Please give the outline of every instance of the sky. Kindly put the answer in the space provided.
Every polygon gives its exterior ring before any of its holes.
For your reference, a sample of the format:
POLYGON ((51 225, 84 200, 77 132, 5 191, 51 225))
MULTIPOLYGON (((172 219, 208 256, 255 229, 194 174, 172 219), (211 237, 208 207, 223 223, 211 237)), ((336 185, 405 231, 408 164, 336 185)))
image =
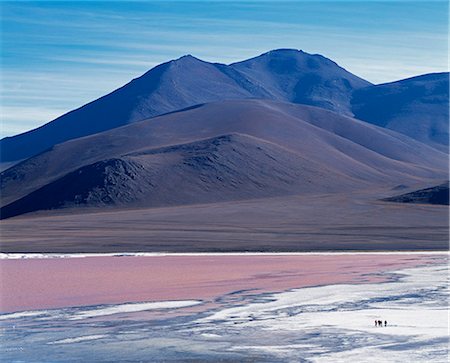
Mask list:
POLYGON ((1 37, 1 63, 0 84, 1 120, 0 137, 10 136, 35 128, 69 111, 108 93, 146 72, 157 64, 189 54, 210 62, 230 63, 258 55, 272 49, 283 48, 301 49, 309 53, 318 53, 330 58, 351 72, 374 83, 383 83, 426 73, 448 71, 448 1, 431 0, 423 1, 390 0, 382 2, 370 0, 352 1, 258 1, 254 0, 240 1, 86 1, 0 1, 1 37))

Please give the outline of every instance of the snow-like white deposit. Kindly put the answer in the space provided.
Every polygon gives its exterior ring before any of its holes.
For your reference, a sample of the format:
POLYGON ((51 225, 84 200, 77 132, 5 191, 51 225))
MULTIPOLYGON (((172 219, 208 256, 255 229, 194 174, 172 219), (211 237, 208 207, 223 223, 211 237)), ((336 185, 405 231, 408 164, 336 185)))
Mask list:
POLYGON ((1 314, 0 316, 0 320, 18 319, 26 317, 35 317, 40 316, 47 315, 47 311, 25 311, 21 312, 5 314, 1 314))
POLYGON ((241 334, 245 332, 263 332, 273 334, 273 340, 260 344, 247 344, 244 339, 231 348, 236 351, 256 351, 289 357, 295 352, 302 351, 313 353, 307 358, 315 362, 346 362, 350 361, 369 362, 402 362, 409 357, 415 362, 446 361, 449 323, 448 310, 448 267, 443 265, 397 271, 398 279, 393 282, 373 284, 352 285, 348 284, 304 288, 267 296, 261 301, 220 310, 209 316, 198 320, 199 325, 198 332, 211 334, 232 330, 241 334), (324 343, 333 336, 337 336, 343 345, 334 348, 324 343), (387 321, 387 326, 375 327, 375 320, 387 321), (299 344, 294 342, 308 336, 315 337, 299 344))
POLYGON ((384 255, 446 255, 450 255, 450 251, 381 251, 377 252, 343 251, 337 252, 331 251, 329 252, 243 252, 199 252, 189 253, 167 252, 132 252, 110 253, 78 253, 74 254, 48 253, 0 253, 0 260, 29 259, 44 259, 67 258, 105 257, 150 257, 173 256, 254 256, 331 256, 354 255, 371 255, 375 256, 384 255))
MULTIPOLYGON (((270 316, 272 313, 295 307, 302 307, 303 312, 315 315, 302 316, 302 319, 312 318, 309 324, 314 322, 321 323, 326 321, 330 325, 330 313, 340 306, 348 305, 343 310, 339 309, 335 312, 337 317, 344 315, 346 311, 354 314, 356 305, 365 303, 364 308, 368 303, 375 310, 381 314, 366 314, 370 318, 369 322, 376 318, 383 318, 381 312, 385 306, 396 310, 389 317, 395 317, 399 309, 406 306, 405 301, 398 302, 391 298, 395 296, 422 290, 432 286, 443 284, 443 275, 435 272, 447 272, 447 268, 442 266, 409 269, 393 272, 403 277, 399 281, 379 284, 343 284, 303 288, 272 295, 266 301, 222 310, 202 320, 204 322, 216 320, 220 321, 227 320, 231 323, 237 319, 246 320, 249 316, 258 317, 270 316), (323 322, 316 319, 324 312, 327 317, 323 322)), ((358 319, 350 321, 345 317, 345 326, 360 327, 366 330, 367 320, 357 324, 358 319)), ((427 311, 433 311, 434 305, 427 306, 424 301, 420 301, 420 309, 427 308, 427 311)), ((342 321, 338 318, 337 325, 341 326, 342 321)), ((390 320, 391 324, 398 319, 390 320)), ((280 321, 279 315, 276 321, 280 321)), ((441 307, 436 310, 440 311, 441 307)))
POLYGON ((162 309, 171 309, 188 307, 200 304, 203 302, 196 300, 186 300, 184 301, 167 301, 157 302, 139 303, 135 303, 123 304, 105 307, 101 307, 93 309, 81 311, 68 318, 71 320, 77 320, 110 315, 122 313, 131 313, 151 310, 162 309))
POLYGON ((129 303, 113 305, 101 305, 93 307, 80 307, 65 309, 58 309, 35 311, 30 311, 6 314, 0 315, 0 320, 19 319, 29 317, 34 317, 39 320, 50 320, 55 319, 78 320, 124 313, 131 313, 161 309, 175 309, 188 307, 197 305, 203 302, 199 300, 177 300, 173 301, 146 302, 138 303, 129 303))
POLYGON ((81 342, 95 340, 100 339, 106 337, 106 335, 92 335, 88 336, 82 336, 78 337, 70 338, 59 340, 52 342, 46 343, 49 344, 68 344, 81 342))
POLYGON ((443 258, 441 264, 392 272, 388 283, 342 284, 302 288, 275 294, 244 293, 237 292, 217 298, 212 305, 206 301, 192 300, 131 303, 24 312, 0 315, 1 340, 0 355, 6 361, 25 361, 35 362, 34 357, 38 356, 43 361, 71 362, 76 361, 91 361, 93 354, 107 356, 113 361, 248 361, 278 363, 291 362, 383 362, 448 363, 448 305, 449 299, 448 268, 443 258), (170 310, 194 306, 205 302, 204 309, 187 309, 175 314, 170 310), (165 308, 167 313, 143 314, 138 312, 165 308), (387 326, 375 327, 374 320, 387 321, 387 326))

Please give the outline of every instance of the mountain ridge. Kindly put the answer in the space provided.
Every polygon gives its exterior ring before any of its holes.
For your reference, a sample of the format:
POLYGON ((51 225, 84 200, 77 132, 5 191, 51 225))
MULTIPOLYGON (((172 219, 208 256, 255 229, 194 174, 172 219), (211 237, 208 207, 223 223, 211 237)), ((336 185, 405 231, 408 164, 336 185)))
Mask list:
MULTIPOLYGON (((279 88, 261 84, 242 72, 237 64, 228 65, 203 61, 192 56, 185 56, 161 64, 106 95, 73 110, 33 130, 0 140, 1 162, 7 162, 23 159, 37 154, 58 143, 100 132, 140 120, 202 103, 217 101, 226 99, 259 98, 292 101, 292 95, 284 94, 279 88)), ((294 64, 302 58, 306 68, 295 68, 296 72, 291 74, 292 79, 299 79, 308 74, 315 74, 319 71, 313 65, 317 56, 294 50, 273 50, 271 54, 278 54, 281 58, 286 57, 285 53, 295 54, 294 64), (308 58, 311 63, 308 67, 308 58)), ((325 81, 330 81, 328 93, 332 95, 340 90, 334 90, 332 83, 335 78, 352 79, 356 77, 331 61, 325 67, 325 81)), ((311 99, 309 104, 318 105, 322 100, 311 99)), ((361 86, 370 84, 364 80, 361 86)), ((265 58, 265 53, 259 57, 265 58)), ((278 75, 274 74, 276 80, 278 75)))
MULTIPOLYGON (((125 160, 124 165, 131 161, 141 165, 145 170, 141 172, 143 184, 130 182, 128 194, 139 195, 139 189, 153 191, 136 204, 145 204, 157 195, 161 197, 160 206, 171 205, 173 196, 178 194, 178 190, 170 191, 160 182, 154 184, 160 172, 166 176, 165 181, 172 186, 186 185, 186 190, 201 190, 197 197, 181 194, 176 203, 191 203, 197 200, 215 202, 228 195, 226 200, 243 199, 251 197, 268 197, 276 195, 275 174, 272 181, 265 172, 279 168, 255 144, 263 144, 262 149, 272 149, 269 153, 283 165, 282 174, 291 175, 290 169, 301 170, 300 164, 316 177, 309 180, 314 184, 308 188, 317 192, 356 189, 386 184, 396 185, 414 180, 418 182, 446 178, 447 158, 445 154, 398 133, 385 129, 317 107, 265 100, 248 99, 213 102, 141 121, 100 133, 62 143, 1 173, 2 206, 11 205, 45 187, 71 174, 72 185, 76 185, 77 170, 92 170, 91 165, 113 159, 125 160), (212 150, 215 140, 223 140, 223 135, 239 135, 231 137, 240 147, 222 147, 219 161, 202 154, 204 149, 212 150), (217 193, 217 182, 211 175, 228 181, 227 188, 234 183, 240 185, 241 192, 217 193), (267 186, 260 190, 252 189, 259 178, 267 186), (187 149, 196 161, 193 166, 184 156, 187 149), (254 175, 253 181, 248 180, 248 175, 254 175)), ((308 181, 300 175, 297 179, 291 177, 293 189, 283 191, 294 194, 305 192, 308 181)), ((99 176, 95 172, 93 178, 97 180, 99 176)), ((50 195, 57 194, 55 189, 50 195)))
POLYGON ((402 80, 371 86, 354 91, 351 102, 353 112, 356 118, 380 126, 405 134, 411 137, 448 153, 449 139, 449 72, 439 72, 412 77, 402 80))

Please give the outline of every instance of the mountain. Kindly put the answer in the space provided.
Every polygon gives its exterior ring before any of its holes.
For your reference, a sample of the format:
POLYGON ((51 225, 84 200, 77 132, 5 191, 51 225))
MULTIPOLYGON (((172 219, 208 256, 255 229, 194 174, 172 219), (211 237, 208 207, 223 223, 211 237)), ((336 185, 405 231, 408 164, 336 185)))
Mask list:
POLYGON ((382 200, 386 201, 402 203, 411 203, 430 204, 445 205, 449 205, 449 183, 448 181, 444 183, 433 187, 418 190, 400 195, 387 198, 382 200))
POLYGON ((405 183, 412 180, 429 182, 447 177, 447 155, 401 134, 317 107, 265 100, 233 100, 208 103, 62 143, 1 173, 1 190, 3 197, 2 218, 38 210, 65 207, 80 207, 129 206, 150 207, 249 199, 298 194, 340 192, 405 183))
POLYGON ((385 84, 371 86, 353 91, 352 110, 356 118, 402 133, 427 144, 448 152, 449 134, 449 73, 433 73, 385 84))
MULTIPOLYGON (((293 153, 277 145, 244 135, 236 134, 229 134, 199 141, 133 153, 116 158, 104 160, 82 167, 54 181, 1 209, 1 217, 5 218, 33 211, 66 207, 88 206, 103 207, 149 206, 154 207, 185 204, 194 204, 246 199, 314 191, 329 187, 321 176, 321 169, 312 167, 312 163, 304 160, 293 153)), ((339 175, 329 172, 337 181, 342 179, 339 175)))
POLYGON ((348 116, 353 116, 350 102, 353 91, 372 84, 350 73, 329 59, 317 54, 313 55, 300 51, 289 49, 271 51, 257 57, 229 65, 246 76, 252 83, 260 86, 270 93, 272 99, 321 107, 348 116))
POLYGON ((2 161, 20 160, 41 152, 61 142, 111 129, 136 121, 196 104, 220 99, 224 97, 237 98, 254 97, 233 80, 221 72, 216 65, 201 61, 191 56, 186 56, 179 59, 159 65, 143 75, 111 93, 66 114, 38 128, 19 135, 1 140, 1 155, 2 161))
POLYGON ((336 111, 350 116, 349 96, 353 90, 370 84, 348 72, 333 62, 319 55, 312 55, 301 51, 281 49, 270 52, 244 62, 229 65, 208 63, 189 55, 157 66, 138 78, 109 94, 68 113, 38 128, 0 141, 0 155, 2 163, 18 161, 40 153, 62 142, 108 130, 148 118, 203 103, 229 99, 243 99, 254 98, 279 100, 313 105, 336 111))

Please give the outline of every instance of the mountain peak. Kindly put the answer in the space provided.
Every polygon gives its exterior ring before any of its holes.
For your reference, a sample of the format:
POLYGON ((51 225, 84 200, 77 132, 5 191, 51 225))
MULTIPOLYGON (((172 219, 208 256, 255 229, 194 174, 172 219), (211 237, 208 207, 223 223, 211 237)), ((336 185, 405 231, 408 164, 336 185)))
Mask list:
POLYGON ((311 55, 301 50, 290 48, 280 48, 278 49, 274 49, 264 53, 257 57, 255 58, 264 57, 290 57, 294 56, 311 55))
POLYGON ((171 62, 176 63, 193 62, 205 62, 200 59, 195 57, 190 54, 186 54, 178 58, 171 61, 171 62))
POLYGON ((230 64, 232 66, 238 64, 248 64, 252 62, 288 62, 292 64, 299 62, 299 64, 305 63, 308 67, 312 64, 326 64, 330 65, 339 66, 337 64, 328 58, 320 54, 312 54, 304 51, 300 49, 284 48, 279 48, 281 49, 276 49, 263 53, 258 56, 242 61, 230 64))
POLYGON ((279 49, 274 49, 269 51, 263 54, 278 54, 287 53, 285 54, 294 53, 305 53, 304 51, 300 49, 288 48, 277 48, 279 49))

